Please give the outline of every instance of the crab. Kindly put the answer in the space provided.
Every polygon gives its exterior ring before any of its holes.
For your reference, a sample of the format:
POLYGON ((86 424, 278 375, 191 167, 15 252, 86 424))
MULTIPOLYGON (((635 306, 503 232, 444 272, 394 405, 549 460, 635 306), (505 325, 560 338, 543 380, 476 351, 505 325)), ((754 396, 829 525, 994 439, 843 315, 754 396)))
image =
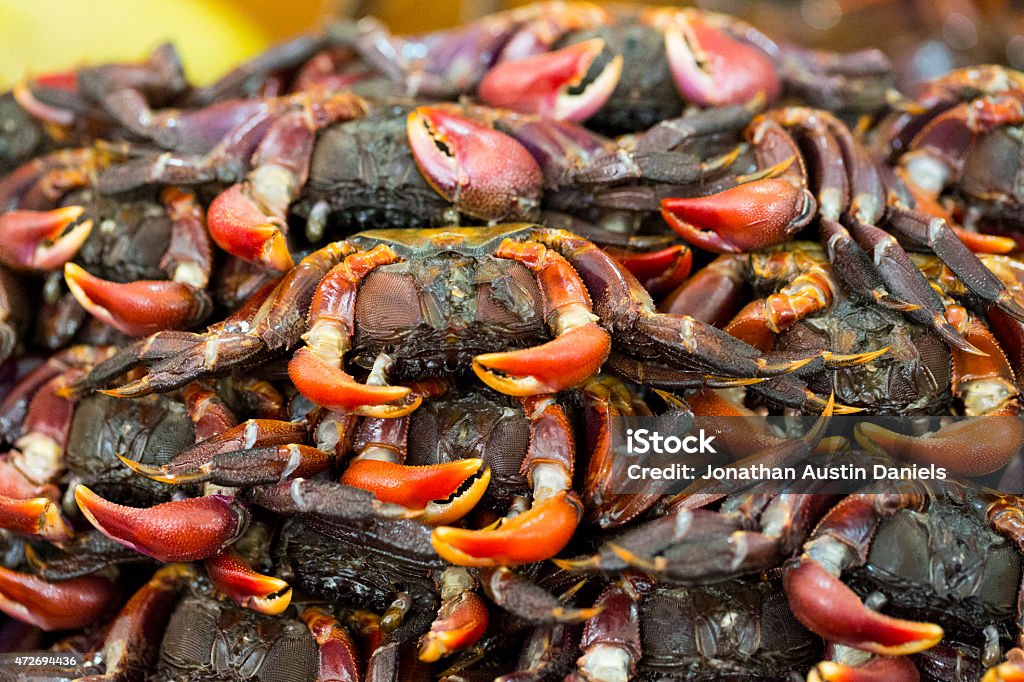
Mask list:
POLYGON ((1024 308, 995 274, 988 270, 942 218, 921 213, 897 201, 886 201, 896 193, 886 193, 886 181, 879 168, 842 122, 826 112, 793 107, 766 113, 748 127, 747 136, 762 148, 759 161, 782 175, 759 179, 707 197, 663 200, 663 215, 670 225, 685 238, 719 252, 737 252, 787 241, 817 215, 820 237, 836 275, 853 295, 902 311, 911 320, 930 327, 948 343, 966 352, 978 352, 944 317, 944 304, 894 236, 875 226, 880 220, 902 240, 917 247, 934 251, 981 301, 1019 319, 1024 308), (804 143, 808 159, 813 163, 816 200, 809 195, 803 154, 785 129, 794 129, 804 143), (758 216, 757 229, 745 229, 750 216, 758 216), (762 200, 765 193, 779 193, 773 202, 762 200))
MULTIPOLYGON (((992 495, 967 484, 936 480, 933 485, 914 481, 877 493, 857 493, 844 498, 820 522, 804 546, 803 553, 789 561, 784 572, 784 587, 795 616, 809 629, 829 641, 884 656, 899 656, 925 650, 937 644, 946 634, 971 640, 983 636, 982 665, 992 668, 993 679, 1010 679, 1019 674, 1019 655, 1012 649, 1002 664, 999 653, 1005 641, 1019 647, 1020 631, 1017 594, 1020 588, 1020 500, 1011 496, 992 495), (938 622, 902 620, 912 613, 938 622), (872 607, 867 606, 858 595, 870 595, 872 607)), ((836 665, 836 676, 843 666, 836 665)), ((902 679, 917 679, 910 674, 902 679)))

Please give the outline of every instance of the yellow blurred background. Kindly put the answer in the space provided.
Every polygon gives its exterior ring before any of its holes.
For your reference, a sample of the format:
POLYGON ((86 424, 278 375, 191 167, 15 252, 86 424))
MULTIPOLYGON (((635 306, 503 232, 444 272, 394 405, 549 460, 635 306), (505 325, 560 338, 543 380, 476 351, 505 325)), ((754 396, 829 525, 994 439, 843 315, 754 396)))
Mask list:
MULTIPOLYGON (((271 44, 323 25, 332 18, 376 15, 400 34, 450 26, 508 7, 526 3, 521 0, 0 0, 0 89, 6 89, 23 76, 73 68, 79 64, 142 58, 162 41, 173 40, 183 58, 189 78, 198 83, 208 82, 271 44)), ((743 16, 772 36, 806 45, 840 50, 879 45, 896 60, 898 68, 929 76, 958 65, 994 60, 1024 69, 1024 24, 1021 12, 1010 0, 702 0, 674 3, 663 0, 662 4, 692 4, 743 16)))

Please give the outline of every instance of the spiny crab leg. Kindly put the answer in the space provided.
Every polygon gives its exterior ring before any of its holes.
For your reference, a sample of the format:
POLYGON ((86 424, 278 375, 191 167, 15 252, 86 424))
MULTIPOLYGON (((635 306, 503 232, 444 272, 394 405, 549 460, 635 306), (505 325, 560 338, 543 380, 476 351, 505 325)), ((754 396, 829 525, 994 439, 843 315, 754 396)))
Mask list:
POLYGON ((76 254, 91 232, 93 221, 87 220, 74 226, 65 234, 65 229, 81 217, 84 209, 78 205, 46 211, 13 210, 0 214, 0 262, 10 267, 21 270, 52 270, 60 267, 76 254))
MULTIPOLYGON (((397 262, 401 259, 389 246, 381 244, 368 251, 351 254, 330 270, 317 287, 308 314, 308 332, 302 336, 307 345, 296 352, 289 364, 289 375, 299 392, 313 402, 334 411, 372 416, 399 416, 392 411, 411 395, 411 389, 401 386, 360 384, 343 369, 344 354, 348 351, 354 331, 355 302, 360 281, 376 267, 397 262)), ((401 405, 405 412, 415 410, 422 398, 413 395, 410 401, 401 405)))
POLYGON ((161 467, 153 467, 129 459, 119 454, 120 461, 137 473, 153 480, 173 484, 185 484, 207 482, 220 486, 236 487, 275 483, 289 479, 311 477, 329 468, 334 455, 314 447, 302 444, 290 443, 285 445, 267 446, 220 453, 213 456, 209 462, 196 466, 187 465, 172 469, 165 465, 161 467))
POLYGON ((292 591, 289 585, 281 579, 256 572, 230 547, 226 547, 215 555, 205 560, 204 565, 211 580, 217 589, 241 606, 266 615, 277 615, 284 611, 290 603, 292 591))
POLYGON ((266 463, 268 454, 271 461, 280 461, 278 454, 288 455, 284 461, 293 466, 285 468, 302 468, 301 450, 299 459, 292 459, 289 453, 280 453, 276 446, 287 446, 306 440, 308 430, 305 424, 267 419, 250 419, 213 435, 180 452, 165 464, 158 466, 148 465, 119 456, 123 463, 137 473, 153 480, 173 484, 210 480, 221 456, 251 452, 258 449, 257 457, 266 463))
POLYGON ((14 618, 48 631, 77 629, 97 622, 115 606, 120 592, 114 582, 105 577, 90 575, 52 583, 36 576, 0 567, 0 610, 14 618))
POLYGON ((884 655, 905 655, 924 650, 936 644, 943 636, 943 629, 935 624, 902 620, 884 615, 868 608, 838 577, 845 570, 861 564, 867 559, 866 545, 883 519, 902 509, 923 509, 925 502, 924 494, 918 491, 910 493, 854 494, 846 498, 830 511, 815 530, 802 555, 788 563, 784 571, 783 584, 793 613, 804 626, 828 641, 884 655))
POLYGON ((247 529, 249 516, 247 510, 231 498, 220 495, 214 495, 167 502, 148 509, 131 508, 107 501, 81 484, 75 488, 75 499, 86 518, 99 530, 112 539, 143 554, 165 562, 190 561, 208 558, 236 540, 247 529))
POLYGON ((490 69, 479 85, 478 92, 481 101, 491 106, 538 114, 559 120, 584 121, 598 111, 608 100, 618 85, 623 65, 623 56, 616 55, 607 61, 595 77, 588 79, 588 72, 605 49, 605 40, 594 38, 557 50, 518 60, 505 60, 490 69), (578 94, 573 94, 586 80, 590 80, 578 94))
POLYGON ((473 368, 478 377, 494 390, 511 395, 526 396, 559 391, 579 384, 596 373, 607 357, 611 346, 609 334, 597 324, 585 286, 568 262, 558 253, 537 242, 520 242, 506 238, 495 252, 496 257, 513 259, 523 263, 535 273, 543 294, 545 316, 555 340, 528 349, 479 355, 473 359, 473 368))
POLYGON ((457 565, 481 567, 530 563, 546 559, 561 551, 570 540, 582 516, 582 504, 576 494, 571 490, 575 455, 571 429, 563 409, 549 396, 533 396, 523 400, 524 411, 530 419, 531 431, 530 444, 521 469, 532 485, 534 501, 530 509, 515 516, 503 518, 496 527, 474 530, 447 526, 435 528, 431 536, 432 545, 442 558, 457 565))
MULTIPOLYGON (((561 600, 526 578, 506 567, 480 570, 479 576, 483 589, 491 601, 529 622, 536 624, 579 623, 587 620, 601 612, 601 608, 573 608, 565 606, 561 600)), ((569 592, 576 592, 576 585, 569 592)))

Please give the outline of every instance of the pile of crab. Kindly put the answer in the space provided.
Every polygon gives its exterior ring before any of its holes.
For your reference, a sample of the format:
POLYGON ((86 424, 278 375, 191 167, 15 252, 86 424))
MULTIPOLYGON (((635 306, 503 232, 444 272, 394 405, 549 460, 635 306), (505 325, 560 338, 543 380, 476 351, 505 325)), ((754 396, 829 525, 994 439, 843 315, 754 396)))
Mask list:
POLYGON ((1018 416, 1024 357, 1024 99, 1024 74, 992 65, 950 73, 905 96, 891 89, 888 61, 876 50, 841 55, 780 44, 737 18, 690 8, 605 9, 582 2, 530 4, 444 32, 399 37, 369 18, 275 47, 206 87, 190 85, 171 46, 138 63, 108 64, 30 78, 0 98, 0 543, 0 651, 74 655, 76 666, 33 666, 30 679, 147 680, 978 680, 1024 680, 1024 500, 993 489, 1024 493, 1024 425, 1018 416), (625 420, 655 416, 684 433, 713 419, 813 415, 805 434, 774 430, 761 420, 716 435, 741 463, 909 462, 942 466, 951 476, 840 495, 813 483, 623 491, 616 436, 625 420), (861 420, 850 438, 824 435, 830 417, 848 414, 964 417, 912 436, 861 420))

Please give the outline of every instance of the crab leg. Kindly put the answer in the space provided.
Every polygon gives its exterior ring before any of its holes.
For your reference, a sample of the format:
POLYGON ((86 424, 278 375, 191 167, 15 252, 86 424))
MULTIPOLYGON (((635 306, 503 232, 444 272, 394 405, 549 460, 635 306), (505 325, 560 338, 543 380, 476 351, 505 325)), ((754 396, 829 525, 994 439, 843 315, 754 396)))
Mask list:
POLYGON ((485 592, 492 602, 531 623, 538 624, 575 623, 586 621, 600 612, 600 608, 570 608, 563 606, 560 600, 534 583, 506 567, 493 568, 480 571, 480 579, 485 592))
POLYGON ((212 556, 237 539, 248 526, 248 511, 230 497, 215 495, 167 502, 148 509, 137 509, 108 502, 81 484, 75 488, 75 499, 86 518, 99 530, 112 539, 143 554, 165 562, 200 560, 212 556))
POLYGON ((299 617, 308 627, 319 648, 319 679, 343 682, 358 682, 361 678, 361 662, 358 648, 347 630, 333 617, 327 614, 322 608, 314 606, 303 610, 299 617))
MULTIPOLYGON (((306 328, 305 315, 319 283, 330 269, 353 250, 347 242, 334 242, 312 253, 273 285, 268 282, 269 294, 262 289, 241 309, 223 323, 211 327, 183 350, 153 364, 145 377, 106 392, 119 397, 135 397, 178 389, 197 379, 226 372, 234 367, 251 363, 298 344, 306 328)), ((138 362, 140 349, 134 347, 124 363, 138 362)))
POLYGON ((786 564, 783 583, 793 613, 803 625, 828 641, 884 655, 905 655, 926 649, 937 643, 943 636, 943 629, 935 624, 906 621, 886 616, 866 607, 857 595, 837 578, 844 570, 861 565, 866 559, 866 547, 881 521, 902 509, 923 509, 925 502, 923 493, 856 494, 847 497, 829 512, 815 530, 802 555, 786 564))
POLYGON ((390 247, 381 244, 366 252, 358 252, 348 256, 325 275, 316 290, 309 308, 309 331, 303 335, 306 345, 295 353, 289 364, 289 375, 299 392, 315 403, 334 411, 379 416, 399 416, 393 410, 405 413, 412 411, 422 399, 416 396, 402 404, 411 395, 411 389, 401 386, 360 384, 343 369, 343 358, 349 348, 354 330, 355 303, 359 282, 376 267, 397 262, 401 259, 390 247))
MULTIPOLYGON (((623 416, 652 416, 651 411, 643 401, 618 380, 604 375, 589 379, 583 389, 586 450, 589 454, 588 466, 581 496, 588 521, 604 528, 614 527, 627 523, 644 512, 659 499, 660 494, 614 494, 614 486, 619 483, 622 472, 616 469, 616 458, 612 446, 612 434, 616 421, 623 416)), ((671 405, 681 416, 692 416, 684 403, 671 405)))
POLYGON ((29 499, 16 499, 0 495, 0 528, 39 538, 56 543, 62 542, 71 537, 72 531, 61 515, 57 503, 48 497, 41 497, 29 499))
POLYGON ((333 123, 357 117, 365 112, 366 104, 362 99, 350 94, 338 94, 330 97, 294 97, 303 108, 286 113, 275 122, 261 142, 253 158, 253 170, 244 184, 232 186, 211 202, 208 217, 211 237, 221 248, 242 259, 263 264, 272 270, 285 271, 293 266, 284 236, 287 206, 296 198, 305 182, 312 156, 317 131, 333 123))
POLYGON ((530 444, 521 469, 533 488, 534 501, 530 509, 515 516, 504 518, 496 528, 473 530, 445 526, 434 528, 430 541, 441 557, 457 565, 470 566, 514 565, 544 560, 561 551, 572 537, 582 515, 582 505, 572 489, 575 452, 571 429, 564 411, 550 396, 535 396, 523 399, 524 411, 530 419, 530 444))
POLYGON ((105 662, 105 675, 83 678, 87 682, 128 678, 134 671, 154 668, 159 656, 159 643, 179 594, 196 575, 190 568, 182 564, 172 564, 161 568, 133 595, 116 616, 105 636, 102 645, 95 654, 105 662))
MULTIPOLYGON (((635 359, 654 358, 652 345, 658 349, 658 355, 678 369, 704 369, 708 373, 747 379, 772 377, 796 370, 824 356, 777 359, 768 357, 753 347, 718 329, 683 315, 657 314, 648 294, 634 278, 591 243, 567 232, 549 230, 539 232, 540 240, 564 255, 579 274, 588 291, 595 292, 594 307, 604 327, 623 334, 622 352, 636 355, 635 359)), ((793 383, 782 382, 768 385, 784 403, 802 406, 809 405, 807 391, 793 383)), ((815 399, 819 411, 825 405, 825 400, 815 399)), ((761 391, 761 384, 755 384, 752 390, 761 391)), ((838 406, 837 413, 845 411, 845 406, 838 406)))
POLYGON ((746 260, 739 256, 729 255, 720 255, 712 262, 700 270, 662 300, 658 310, 665 313, 689 316, 701 322, 721 328, 734 317, 742 303, 741 293, 745 283, 744 272, 746 260))
POLYGON ((577 662, 579 672, 571 674, 567 679, 572 681, 593 679, 596 675, 604 679, 629 679, 636 671, 636 666, 642 655, 641 634, 639 630, 639 603, 649 586, 643 578, 627 576, 606 587, 594 604, 602 611, 587 621, 580 644, 581 655, 577 662))
POLYGON ((558 391, 577 385, 597 372, 610 351, 610 335, 597 324, 585 286, 564 257, 537 242, 517 242, 506 238, 495 252, 495 256, 521 261, 536 274, 543 296, 545 317, 555 340, 529 349, 479 355, 473 359, 473 368, 478 377, 491 388, 510 395, 525 396, 558 391))

